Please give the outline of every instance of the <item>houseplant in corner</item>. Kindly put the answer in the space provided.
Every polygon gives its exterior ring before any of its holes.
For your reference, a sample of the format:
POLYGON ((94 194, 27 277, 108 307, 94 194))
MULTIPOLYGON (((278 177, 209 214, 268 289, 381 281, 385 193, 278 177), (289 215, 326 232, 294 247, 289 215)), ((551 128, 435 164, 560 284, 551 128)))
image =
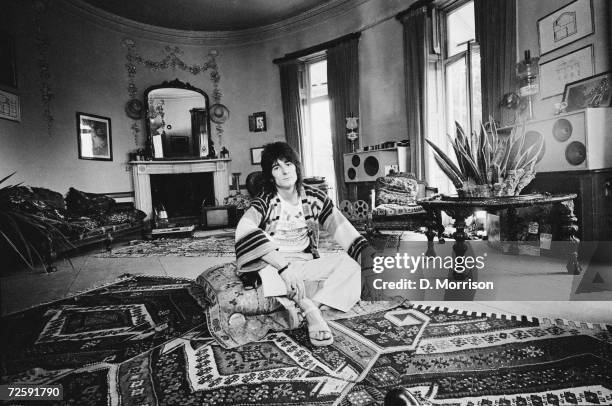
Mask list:
POLYGON ((7 176, 0 180, 0 252, 4 261, 12 254, 16 255, 21 261, 31 269, 35 267, 36 263, 41 262, 47 266, 47 272, 52 269, 48 260, 53 250, 54 245, 61 245, 72 246, 60 229, 61 221, 44 217, 24 210, 20 207, 19 192, 20 184, 9 185, 5 183, 14 173, 7 176))
POLYGON ((490 119, 487 130, 482 124, 480 134, 473 132, 469 137, 464 131, 460 124, 456 123, 456 135, 454 139, 448 136, 455 155, 457 164, 437 146, 430 141, 426 140, 434 152, 434 158, 439 167, 453 183, 460 197, 464 198, 477 197, 493 197, 516 196, 534 179, 536 171, 536 165, 542 157, 544 152, 544 140, 540 133, 532 132, 525 133, 524 125, 513 128, 510 134, 506 136, 499 135, 494 121, 490 119))

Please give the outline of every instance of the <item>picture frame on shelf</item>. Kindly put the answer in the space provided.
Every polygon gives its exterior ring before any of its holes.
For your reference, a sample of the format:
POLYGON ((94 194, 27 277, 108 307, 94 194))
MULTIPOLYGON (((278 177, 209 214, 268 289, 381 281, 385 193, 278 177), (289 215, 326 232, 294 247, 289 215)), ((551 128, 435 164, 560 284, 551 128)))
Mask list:
POLYGON ((78 143, 78 159, 89 160, 112 161, 112 145, 111 122, 110 118, 87 113, 77 112, 76 115, 77 139, 78 143))
POLYGON ((267 131, 266 112, 256 112, 249 116, 249 132, 263 132, 267 131))
POLYGON ((594 57, 592 45, 588 45, 569 53, 544 62, 540 62, 540 98, 544 99, 562 94, 566 84, 592 76, 594 73, 594 57))
POLYGON ((22 121, 21 120, 20 99, 18 95, 8 91, 0 90, 0 118, 18 122, 22 121))
POLYGON ((251 148, 250 151, 251 158, 251 162, 253 165, 257 165, 261 164, 261 153, 263 152, 264 148, 265 147, 258 147, 254 148, 251 148))
POLYGON ((602 107, 608 107, 612 106, 612 70, 583 79, 566 84, 563 96, 563 102, 567 103, 567 112, 585 108, 602 107))
POLYGON ((594 17, 592 0, 576 0, 568 4, 539 19, 537 23, 538 34, 538 38, 540 49, 540 56, 542 56, 594 33, 594 17))

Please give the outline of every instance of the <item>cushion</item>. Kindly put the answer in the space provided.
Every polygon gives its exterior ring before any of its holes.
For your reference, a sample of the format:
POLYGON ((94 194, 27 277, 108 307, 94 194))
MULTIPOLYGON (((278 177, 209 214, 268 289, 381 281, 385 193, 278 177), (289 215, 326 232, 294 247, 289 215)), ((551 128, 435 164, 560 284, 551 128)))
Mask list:
POLYGON ((108 213, 115 205, 115 200, 107 196, 92 193, 88 193, 80 191, 71 187, 66 197, 66 202, 68 210, 74 214, 91 215, 102 215, 108 213))
POLYGON ((378 205, 373 212, 373 215, 378 216, 395 216, 407 214, 425 212, 421 205, 400 205, 392 203, 378 205))
POLYGON ((132 208, 133 209, 114 209, 104 215, 97 217, 101 225, 115 225, 127 223, 135 223, 143 220, 146 216, 146 214, 140 210, 132 208))
POLYGON ((46 202, 48 206, 61 211, 66 211, 66 206, 64 198, 62 194, 45 188, 33 187, 32 186, 32 190, 37 199, 46 202))
POLYGON ((416 205, 419 187, 419 183, 412 174, 400 174, 390 175, 383 177, 377 179, 375 184, 376 198, 376 205, 377 207, 382 204, 396 204, 402 206, 412 206, 416 205))
POLYGON ((233 348, 263 338, 270 331, 277 331, 296 328, 300 320, 296 306, 291 300, 281 297, 264 297, 262 288, 245 290, 242 282, 237 275, 235 262, 210 267, 197 277, 196 282, 204 288, 206 300, 210 305, 206 310, 209 329, 214 338, 225 348, 233 348))

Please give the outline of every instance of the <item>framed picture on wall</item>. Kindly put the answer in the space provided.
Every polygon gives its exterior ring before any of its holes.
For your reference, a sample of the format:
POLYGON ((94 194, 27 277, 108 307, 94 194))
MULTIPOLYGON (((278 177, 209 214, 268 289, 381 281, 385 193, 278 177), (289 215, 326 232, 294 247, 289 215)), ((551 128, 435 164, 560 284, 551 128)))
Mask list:
POLYGON ((6 91, 0 90, 0 118, 15 121, 21 121, 21 117, 20 104, 19 96, 10 92, 6 91))
POLYGON ((541 56, 561 47, 567 45, 587 36, 594 33, 594 28, 592 0, 577 0, 558 9, 544 17, 538 20, 538 37, 540 48, 540 56, 541 56))
POLYGON ((250 149, 251 157, 251 162, 253 165, 257 165, 261 164, 261 154, 265 148, 261 147, 255 147, 257 148, 252 148, 250 149))
POLYGON ((561 94, 563 93, 566 84, 572 82, 592 76, 594 72, 593 53, 593 46, 589 45, 575 51, 551 60, 540 63, 540 97, 543 99, 561 94))
POLYGON ((612 106, 612 71, 602 73, 581 80, 566 84, 564 92, 563 101, 567 103, 567 111, 571 111, 585 108, 602 107, 607 107, 612 106))
POLYGON ((110 118, 84 113, 76 112, 77 129, 78 151, 79 159, 90 160, 112 161, 112 146, 111 123, 110 118))
POLYGON ((266 114, 265 112, 257 112, 249 116, 249 132, 263 132, 267 131, 266 114))

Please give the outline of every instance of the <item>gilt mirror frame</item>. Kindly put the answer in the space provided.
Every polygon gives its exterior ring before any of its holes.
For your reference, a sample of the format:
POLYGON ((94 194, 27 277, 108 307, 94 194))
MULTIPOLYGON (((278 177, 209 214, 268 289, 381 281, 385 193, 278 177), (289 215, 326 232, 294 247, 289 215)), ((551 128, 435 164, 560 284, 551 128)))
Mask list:
POLYGON ((215 158, 211 129, 211 124, 209 111, 210 107, 209 95, 201 89, 193 86, 189 83, 180 81, 178 78, 171 81, 165 81, 160 84, 152 86, 146 89, 144 93, 145 115, 147 138, 145 149, 145 154, 155 160, 191 159, 206 159, 215 158), (153 136, 151 128, 151 114, 149 102, 149 94, 156 90, 168 88, 187 90, 199 93, 204 97, 206 109, 206 125, 207 141, 206 150, 209 153, 205 156, 197 156, 173 157, 155 157, 153 141, 153 136))

